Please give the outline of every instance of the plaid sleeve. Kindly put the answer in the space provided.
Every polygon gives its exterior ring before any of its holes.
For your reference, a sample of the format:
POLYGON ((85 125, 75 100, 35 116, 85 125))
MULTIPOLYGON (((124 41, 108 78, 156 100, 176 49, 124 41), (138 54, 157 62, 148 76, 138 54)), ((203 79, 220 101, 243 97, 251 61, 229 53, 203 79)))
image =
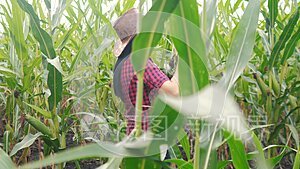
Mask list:
POLYGON ((158 89, 162 86, 164 82, 168 81, 169 79, 158 67, 151 59, 148 59, 144 75, 144 81, 148 86, 151 89, 158 89))

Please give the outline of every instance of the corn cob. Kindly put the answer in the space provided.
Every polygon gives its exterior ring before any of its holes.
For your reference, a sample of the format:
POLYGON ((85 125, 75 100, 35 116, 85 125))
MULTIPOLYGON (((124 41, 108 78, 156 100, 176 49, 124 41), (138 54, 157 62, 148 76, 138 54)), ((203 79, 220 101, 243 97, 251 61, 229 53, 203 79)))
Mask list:
POLYGON ((297 98, 291 95, 288 96, 291 106, 292 110, 293 109, 297 107, 297 98))
POLYGON ((44 124, 39 120, 29 115, 26 115, 26 119, 30 125, 32 125, 35 129, 39 131, 45 135, 52 136, 52 134, 47 126, 44 124))
POLYGON ((279 82, 282 83, 285 78, 287 72, 288 66, 288 65, 286 61, 281 69, 280 77, 279 78, 279 82))
POLYGON ((268 92, 270 92, 270 89, 269 88, 261 78, 260 76, 255 73, 253 75, 256 80, 259 87, 261 91, 263 96, 266 97, 268 92))
POLYGON ((270 74, 272 82, 272 88, 274 92, 275 95, 278 96, 280 95, 280 85, 277 80, 275 76, 271 71, 270 74))

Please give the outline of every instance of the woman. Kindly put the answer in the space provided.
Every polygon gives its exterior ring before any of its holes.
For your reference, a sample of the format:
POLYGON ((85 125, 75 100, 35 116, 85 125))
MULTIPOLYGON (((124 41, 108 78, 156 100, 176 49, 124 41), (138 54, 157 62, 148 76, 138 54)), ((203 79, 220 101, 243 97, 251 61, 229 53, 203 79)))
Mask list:
MULTIPOLYGON (((113 26, 120 39, 120 41, 115 44, 114 54, 118 57, 114 70, 114 78, 113 80, 114 90, 117 96, 121 98, 125 105, 126 110, 125 115, 127 122, 127 128, 126 132, 128 136, 134 128, 135 122, 135 105, 136 101, 137 81, 136 73, 133 68, 130 57, 134 38, 137 32, 138 18, 138 10, 134 8, 128 11, 124 14, 117 20, 113 26)), ((147 130, 149 126, 148 119, 148 115, 149 107, 151 107, 151 100, 156 96, 158 92, 163 92, 170 95, 178 96, 179 92, 178 84, 175 75, 171 80, 155 65, 151 59, 148 59, 145 69, 144 76, 143 104, 143 117, 142 126, 143 130, 147 130)))

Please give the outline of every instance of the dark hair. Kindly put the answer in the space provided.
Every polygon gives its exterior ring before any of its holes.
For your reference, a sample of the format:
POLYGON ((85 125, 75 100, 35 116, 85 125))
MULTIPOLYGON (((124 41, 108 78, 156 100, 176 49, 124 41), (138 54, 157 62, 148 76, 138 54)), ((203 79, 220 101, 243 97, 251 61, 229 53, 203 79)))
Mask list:
POLYGON ((116 63, 114 68, 113 85, 114 91, 116 96, 118 96, 124 103, 124 100, 122 92, 121 77, 121 73, 124 61, 126 61, 129 57, 131 53, 132 49, 132 48, 134 37, 133 37, 126 46, 118 58, 117 62, 116 63))

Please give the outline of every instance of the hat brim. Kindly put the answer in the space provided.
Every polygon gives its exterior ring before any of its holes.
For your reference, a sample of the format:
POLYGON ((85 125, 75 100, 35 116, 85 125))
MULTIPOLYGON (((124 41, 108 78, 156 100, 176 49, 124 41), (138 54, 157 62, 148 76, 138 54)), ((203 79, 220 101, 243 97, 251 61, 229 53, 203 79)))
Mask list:
POLYGON ((132 35, 131 37, 122 42, 120 39, 116 42, 114 46, 113 53, 116 57, 119 57, 126 46, 130 41, 133 37, 132 35))

